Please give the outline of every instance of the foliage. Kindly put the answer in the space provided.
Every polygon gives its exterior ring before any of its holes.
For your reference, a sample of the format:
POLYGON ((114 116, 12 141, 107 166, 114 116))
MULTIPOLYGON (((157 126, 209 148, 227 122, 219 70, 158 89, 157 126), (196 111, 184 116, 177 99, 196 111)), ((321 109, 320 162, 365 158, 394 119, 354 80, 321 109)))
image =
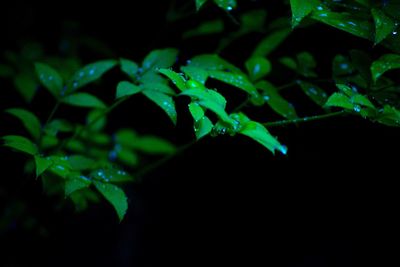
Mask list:
POLYGON ((6 55, 7 62, 0 64, 0 75, 13 81, 15 88, 26 102, 27 106, 10 108, 4 111, 19 120, 26 131, 24 135, 11 134, 2 137, 4 146, 27 155, 26 169, 35 164, 30 173, 42 179, 45 190, 50 194, 56 194, 68 197, 80 211, 102 196, 114 207, 120 220, 124 218, 129 202, 121 186, 140 178, 134 175, 141 172, 143 156, 169 157, 181 150, 169 141, 154 135, 139 135, 133 128, 107 129, 107 117, 111 111, 140 94, 154 104, 152 108, 160 108, 175 126, 180 118, 175 103, 180 97, 189 100, 187 111, 193 118, 194 139, 199 140, 207 136, 232 135, 243 135, 257 142, 271 152, 286 154, 288 150, 270 131, 269 126, 276 126, 307 121, 307 117, 300 119, 296 107, 286 99, 285 94, 288 90, 299 90, 319 107, 310 118, 314 120, 336 116, 353 115, 394 127, 400 126, 399 85, 391 75, 400 69, 400 35, 397 31, 400 19, 400 5, 393 1, 370 1, 362 0, 346 1, 316 0, 310 1, 290 0, 288 4, 292 14, 291 25, 288 17, 278 19, 267 24, 265 10, 240 11, 240 5, 234 0, 195 0, 196 12, 204 12, 214 4, 226 12, 231 19, 233 10, 240 14, 238 31, 224 34, 225 22, 219 17, 201 22, 198 26, 182 34, 187 39, 212 34, 220 34, 220 42, 216 50, 220 52, 237 40, 255 32, 263 35, 245 62, 235 65, 217 53, 195 55, 184 64, 177 60, 179 52, 176 48, 157 49, 149 52, 140 63, 126 58, 113 58, 98 61, 82 66, 78 58, 49 57, 42 55, 32 58, 16 53, 6 55), (310 52, 304 51, 282 56, 277 60, 269 55, 278 49, 297 28, 307 28, 315 24, 321 24, 367 40, 379 48, 379 55, 372 58, 366 51, 352 50, 332 58, 332 74, 330 78, 319 77, 318 62, 310 52), (115 99, 106 99, 89 89, 102 84, 102 77, 111 71, 123 74, 125 78, 115 85, 115 99), (35 110, 28 104, 37 101, 37 88, 46 90, 54 99, 55 104, 48 117, 38 117, 35 110), (260 109, 268 105, 282 120, 261 122, 251 119, 253 114, 246 114, 244 108, 250 106, 260 109), (84 108, 87 115, 85 122, 67 120, 58 111, 61 105, 72 110, 84 108), (274 70, 281 69, 294 77, 287 85, 279 86, 273 82, 274 70), (224 88, 242 91, 243 103, 237 107, 232 106, 224 88))

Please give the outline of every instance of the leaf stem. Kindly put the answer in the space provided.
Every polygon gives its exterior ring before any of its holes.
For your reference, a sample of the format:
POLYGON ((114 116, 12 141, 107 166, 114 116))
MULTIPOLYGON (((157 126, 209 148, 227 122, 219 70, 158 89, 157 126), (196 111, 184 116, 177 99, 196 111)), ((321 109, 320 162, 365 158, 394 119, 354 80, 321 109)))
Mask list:
POLYGON ((40 132, 40 135, 38 141, 38 145, 40 151, 41 149, 41 145, 44 134, 44 132, 48 125, 50 123, 61 104, 61 102, 62 101, 58 100, 57 101, 50 113, 43 126, 40 132))
POLYGON ((264 126, 269 127, 286 126, 286 125, 302 123, 320 120, 327 119, 329 118, 342 116, 346 114, 349 114, 345 111, 337 111, 339 112, 335 112, 321 115, 312 116, 290 120, 285 120, 273 122, 263 123, 264 126))

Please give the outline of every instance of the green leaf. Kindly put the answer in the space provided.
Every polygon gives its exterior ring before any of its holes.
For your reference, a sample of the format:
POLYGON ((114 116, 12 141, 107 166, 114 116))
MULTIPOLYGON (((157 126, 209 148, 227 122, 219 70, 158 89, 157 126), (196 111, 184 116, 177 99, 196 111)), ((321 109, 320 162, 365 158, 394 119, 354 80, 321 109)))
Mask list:
POLYGON ((188 105, 189 109, 189 110, 195 122, 196 122, 203 118, 205 114, 205 112, 203 108, 197 103, 196 102, 192 102, 188 105))
POLYGON ((106 108, 106 106, 101 100, 94 96, 90 94, 86 93, 74 93, 76 94, 69 95, 63 98, 63 103, 74 106, 89 108, 97 108, 102 109, 106 108))
POLYGON ((72 155, 67 158, 67 160, 72 170, 77 171, 81 171, 90 170, 96 166, 96 162, 92 159, 81 155, 72 155))
POLYGON ((331 26, 359 37, 364 38, 369 40, 373 40, 373 36, 374 28, 372 24, 367 20, 361 20, 356 17, 352 14, 348 13, 339 13, 333 12, 326 10, 317 10, 312 13, 312 18, 316 20, 331 26))
POLYGON ((207 71, 203 69, 198 67, 186 66, 182 66, 181 69, 189 78, 202 84, 203 85, 205 84, 209 76, 207 71))
POLYGON ((169 69, 159 69, 159 72, 168 77, 177 88, 182 91, 186 89, 186 82, 184 78, 179 74, 169 69))
POLYGON ((195 88, 191 88, 184 91, 180 94, 183 95, 190 96, 194 100, 201 106, 212 111, 222 120, 229 123, 233 121, 226 112, 225 109, 226 101, 224 97, 218 93, 212 90, 206 89, 195 88))
POLYGON ((376 118, 377 121, 385 125, 390 126, 394 126, 399 127, 400 125, 400 111, 399 111, 395 108, 388 105, 385 105, 382 111, 376 118))
POLYGON ((276 150, 280 151, 283 155, 287 153, 287 148, 279 143, 279 141, 271 135, 268 131, 262 124, 252 121, 251 121, 242 126, 242 127, 239 132, 241 134, 247 136, 256 141, 265 147, 269 150, 274 154, 276 150))
POLYGON ((393 32, 396 26, 394 20, 386 15, 382 10, 377 9, 373 8, 371 11, 375 24, 375 44, 377 44, 384 40, 387 37, 393 32))
POLYGON ((58 98, 61 93, 63 86, 63 80, 59 73, 48 65, 41 63, 36 63, 35 65, 35 69, 38 77, 41 83, 51 94, 57 98, 58 98))
MULTIPOLYGON (((188 66, 197 68, 202 69, 207 71, 218 70, 223 71, 227 71, 238 74, 243 74, 240 69, 236 67, 232 64, 217 55, 213 54, 202 54, 204 55, 199 55, 195 57, 188 61, 188 66)), ((201 80, 194 78, 196 80, 200 82, 201 82, 201 80)))
POLYGON ((222 20, 218 19, 219 20, 214 20, 202 22, 200 25, 195 28, 188 31, 183 34, 183 38, 189 38, 199 36, 214 34, 223 32, 224 28, 224 24, 222 20))
POLYGON ((74 128, 72 124, 65 120, 57 119, 54 120, 47 124, 46 128, 44 129, 45 133, 51 136, 55 136, 59 133, 57 132, 64 132, 62 133, 68 132, 72 132, 74 128))
POLYGON ((105 60, 101 61, 98 61, 94 63, 89 64, 77 71, 70 80, 68 84, 68 87, 69 91, 73 91, 77 90, 82 87, 99 79, 107 72, 114 67, 117 63, 117 61, 113 60, 105 60))
POLYGON ((323 106, 326 102, 328 98, 328 96, 324 90, 314 84, 304 81, 299 81, 298 83, 302 89, 305 94, 314 102, 318 105, 323 106))
POLYGON ((375 109, 375 107, 371 101, 365 96, 358 94, 357 94, 352 97, 351 98, 352 103, 357 104, 362 106, 372 108, 370 109, 375 109))
POLYGON ((353 110, 355 106, 354 105, 348 96, 344 95, 340 93, 333 93, 335 94, 331 95, 325 104, 325 106, 330 107, 339 107, 351 110, 353 110))
POLYGON ((227 11, 230 11, 236 8, 237 7, 237 3, 236 0, 214 0, 215 3, 221 8, 227 11))
POLYGON ((136 132, 131 129, 121 129, 117 131, 114 136, 116 144, 120 144, 121 146, 125 146, 130 147, 132 143, 136 142, 135 141, 138 137, 136 133, 136 132))
POLYGON ((144 90, 156 91, 160 93, 164 93, 164 94, 172 96, 176 95, 176 92, 168 85, 163 83, 153 82, 146 81, 146 82, 141 85, 141 86, 143 89, 144 90))
POLYGON ((370 67, 372 63, 372 61, 368 54, 362 51, 358 50, 351 50, 350 53, 352 64, 357 70, 363 79, 369 84, 370 84, 372 79, 370 67))
POLYGON ((10 108, 12 109, 7 109, 6 112, 18 118, 22 122, 24 126, 32 136, 35 140, 39 139, 40 134, 41 130, 41 125, 39 119, 32 113, 31 112, 24 109, 16 108, 10 108))
POLYGON ((254 81, 258 80, 264 77, 269 73, 270 73, 272 66, 269 60, 263 57, 251 57, 251 58, 247 60, 245 64, 251 80, 254 81))
POLYGON ((317 77, 317 75, 314 71, 315 68, 317 64, 312 54, 311 54, 307 52, 301 52, 296 55, 298 69, 297 67, 298 74, 299 73, 305 77, 317 77))
POLYGON ((123 148, 119 148, 116 152, 117 153, 117 157, 119 160, 119 161, 128 166, 131 167, 137 166, 139 163, 139 158, 137 154, 132 151, 128 149, 123 148))
POLYGON ((251 95, 255 97, 259 95, 258 94, 257 90, 251 82, 249 81, 245 75, 232 73, 231 72, 217 71, 209 71, 209 74, 211 78, 218 80, 238 88, 241 89, 251 95))
POLYGON ((252 57, 265 57, 267 56, 277 48, 288 36, 291 32, 291 30, 286 28, 284 29, 280 29, 273 32, 268 36, 261 40, 255 49, 252 54, 252 57))
POLYGON ((117 99, 127 96, 132 95, 139 93, 142 89, 138 86, 132 83, 126 81, 122 81, 117 85, 116 98, 117 99))
POLYGON ((196 10, 199 11, 202 6, 208 1, 206 0, 196 0, 196 10))
POLYGON ((395 69, 399 69, 400 67, 400 55, 392 54, 386 54, 381 57, 377 60, 372 63, 371 70, 373 81, 376 82, 382 75, 388 71, 395 69))
POLYGON ((91 173, 91 177, 92 177, 97 180, 103 182, 111 182, 116 183, 131 182, 135 179, 127 173, 125 171, 113 168, 109 168, 107 169, 100 169, 96 170, 91 173))
POLYGON ((27 73, 20 73, 15 76, 13 81, 15 86, 17 90, 22 96, 26 102, 31 102, 36 92, 38 84, 37 83, 33 76, 27 73))
POLYGON ((144 136, 139 138, 138 138, 133 142, 129 145, 132 149, 140 151, 144 153, 151 154, 171 154, 175 152, 176 150, 175 146, 173 144, 166 140, 156 136, 144 136))
POLYGON ((90 130, 98 132, 102 130, 103 130, 106 125, 107 121, 107 117, 104 115, 104 111, 101 109, 92 109, 88 114, 86 120, 87 125, 90 129, 90 130))
POLYGON ((49 135, 45 134, 47 135, 43 135, 41 139, 40 146, 43 150, 49 149, 55 147, 59 142, 58 138, 54 136, 49 135))
POLYGON ((130 60, 121 58, 120 60, 121 70, 126 74, 133 80, 136 80, 138 71, 139 69, 138 64, 130 60))
POLYGON ((167 49, 154 50, 147 55, 143 61, 142 66, 144 71, 145 70, 146 70, 158 68, 168 68, 172 66, 176 61, 178 53, 178 50, 171 48, 165 48, 167 49))
POLYGON ((264 91, 264 100, 266 100, 267 104, 276 112, 284 117, 288 119, 293 119, 298 118, 298 117, 294 108, 291 104, 282 97, 280 96, 276 87, 270 83, 266 81, 262 81, 258 83, 257 82, 256 87, 264 91))
POLYGON ((292 13, 292 25, 293 29, 295 27, 307 16, 320 4, 320 1, 316 0, 306 0, 308 1, 300 0, 290 0, 291 7, 292 13))
POLYGON ((203 116, 200 120, 196 121, 195 120, 194 129, 196 135, 196 139, 198 140, 209 134, 212 130, 213 128, 213 124, 210 119, 206 116, 203 116))
POLYGON ((175 106, 175 103, 172 97, 160 92, 148 90, 146 90, 142 92, 145 96, 155 103, 164 110, 174 124, 176 125, 177 119, 177 114, 175 106))
POLYGON ((88 188, 91 183, 91 180, 88 178, 82 175, 75 175, 66 180, 65 185, 65 196, 69 196, 73 193, 79 190, 86 188, 88 188))
POLYGON ((36 177, 38 177, 48 169, 53 163, 52 161, 47 158, 44 158, 38 155, 35 155, 34 157, 36 168, 36 177))
POLYGON ((117 186, 112 184, 104 183, 96 181, 92 181, 97 189, 114 208, 118 215, 120 221, 122 221, 126 213, 128 207, 128 203, 127 198, 123 190, 117 186))
POLYGON ((28 139, 22 136, 10 135, 8 136, 3 136, 2 138, 4 142, 4 146, 10 147, 17 150, 24 152, 31 155, 36 155, 38 152, 37 146, 28 139))

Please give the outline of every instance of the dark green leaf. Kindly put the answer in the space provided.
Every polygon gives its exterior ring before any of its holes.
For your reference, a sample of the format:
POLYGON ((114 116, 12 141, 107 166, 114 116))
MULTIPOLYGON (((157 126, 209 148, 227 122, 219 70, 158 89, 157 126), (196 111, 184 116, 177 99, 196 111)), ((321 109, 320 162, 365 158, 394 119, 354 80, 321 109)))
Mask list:
POLYGON ((39 79, 41 83, 53 96, 58 97, 61 93, 63 86, 63 80, 59 73, 48 65, 41 63, 36 63, 35 66, 36 72, 39 79))
POLYGON ((388 35, 392 34, 395 28, 395 24, 394 20, 389 17, 381 10, 373 8, 371 11, 374 19, 375 25, 375 44, 377 44, 384 40, 388 35))
POLYGON ((130 145, 131 148, 145 153, 152 154, 169 154, 174 153, 176 149, 174 145, 168 141, 164 139, 160 138, 156 136, 144 136, 139 138, 138 138, 133 142, 130 145))
POLYGON ((252 54, 252 57, 265 57, 269 55, 272 52, 287 38, 291 31, 290 29, 280 29, 273 32, 259 43, 252 54))
POLYGON ((186 81, 182 76, 182 75, 175 72, 169 69, 159 69, 159 72, 168 77, 177 88, 182 91, 186 89, 186 81))
POLYGON ((114 208, 118 215, 120 221, 122 221, 126 213, 128 207, 128 203, 127 198, 123 190, 117 186, 116 186, 112 184, 104 183, 96 181, 92 181, 97 189, 107 200, 114 208))
POLYGON ((306 0, 308 1, 300 0, 290 0, 291 7, 292 13, 292 27, 295 27, 307 16, 320 4, 320 1, 316 0, 306 0))
POLYGON ((276 87, 270 83, 266 81, 262 81, 256 84, 256 86, 264 92, 264 99, 271 108, 276 112, 284 117, 288 119, 294 119, 298 117, 294 108, 291 104, 282 97, 280 96, 276 87))
POLYGON ((302 52, 296 55, 298 66, 297 71, 302 75, 306 77, 317 77, 317 75, 314 71, 314 70, 316 66, 316 62, 314 58, 310 53, 306 52, 302 52))
POLYGON ((14 69, 9 66, 4 64, 0 64, 0 77, 9 77, 14 75, 14 69))
POLYGON ((372 77, 375 83, 385 72, 395 69, 399 69, 400 67, 400 55, 392 54, 386 54, 379 58, 378 60, 374 61, 371 67, 372 77))
POLYGON ((25 101, 30 102, 33 98, 36 92, 37 87, 38 85, 36 81, 33 76, 32 76, 27 73, 18 73, 14 78, 14 84, 19 93, 21 94, 25 101))
POLYGON ((47 158, 44 158, 38 155, 36 155, 34 156, 36 168, 36 177, 38 177, 48 169, 53 163, 52 161, 47 158))
POLYGON ((111 182, 115 183, 130 182, 134 180, 132 176, 131 176, 127 173, 125 171, 113 168, 109 168, 107 169, 102 169, 96 170, 91 173, 91 177, 92 177, 97 180, 103 182, 111 182))
POLYGON ((129 147, 135 142, 138 137, 136 133, 136 132, 131 129, 121 129, 115 133, 115 140, 116 144, 120 144, 121 146, 125 146, 129 147))
POLYGON ((165 111, 174 124, 176 124, 177 120, 177 114, 175 106, 175 103, 172 97, 160 92, 154 91, 146 90, 142 92, 148 98, 155 103, 165 111))
POLYGON ((247 78, 245 75, 232 73, 231 72, 217 71, 209 71, 209 74, 211 78, 218 80, 238 88, 241 89, 246 92, 252 96, 257 96, 258 94, 257 90, 254 86, 247 78))
POLYGON ((176 61, 177 60, 178 50, 171 48, 165 48, 167 49, 155 50, 154 50, 147 55, 143 61, 142 66, 144 70, 146 70, 158 68, 168 68, 172 66, 176 61))
POLYGON ((74 106, 76 106, 88 108, 97 108, 102 109, 106 108, 106 106, 101 100, 94 96, 90 94, 86 93, 74 93, 76 94, 69 95, 63 98, 63 103, 74 106))
POLYGON ((390 126, 394 126, 399 127, 400 125, 400 111, 399 111, 393 107, 389 106, 390 105, 385 105, 384 108, 381 113, 377 116, 376 120, 381 123, 390 126))
POLYGON ((182 38, 190 38, 192 37, 206 35, 220 33, 224 30, 224 24, 222 20, 219 19, 217 20, 206 21, 202 23, 197 27, 184 33, 182 38))
POLYGON ((93 63, 87 65, 75 73, 68 84, 69 91, 73 91, 77 90, 82 87, 99 79, 107 72, 114 67, 117 63, 117 61, 113 60, 102 60, 104 61, 100 61, 93 63))
POLYGON ((93 159, 80 155, 72 155, 67 158, 69 164, 72 170, 77 171, 83 171, 93 169, 96 164, 96 163, 93 159))
POLYGON ((304 81, 300 81, 298 82, 304 93, 312 100, 317 104, 321 106, 323 106, 326 102, 328 98, 326 92, 319 87, 314 84, 304 81))
POLYGON ((272 67, 270 61, 267 59, 263 57, 253 57, 249 59, 248 59, 245 64, 251 80, 254 81, 258 80, 264 77, 269 73, 270 73, 272 67))
POLYGON ((123 148, 119 148, 116 152, 117 154, 117 158, 124 164, 130 167, 133 167, 138 165, 139 163, 139 158, 137 154, 132 151, 128 149, 123 148))
POLYGON ((28 139, 24 137, 20 136, 11 135, 7 136, 3 136, 2 138, 4 142, 4 146, 10 147, 17 150, 24 152, 28 154, 33 155, 37 154, 38 152, 37 146, 28 139))
POLYGON ((357 70, 363 79, 369 84, 370 84, 371 80, 372 80, 370 68, 372 61, 368 54, 362 51, 358 50, 351 50, 350 53, 352 64, 357 70))
POLYGON ((129 76, 132 80, 136 80, 138 71, 138 65, 134 62, 130 60, 121 58, 120 60, 121 70, 129 76))
POLYGON ((72 132, 74 128, 72 124, 65 120, 56 119, 47 124, 46 128, 44 129, 45 133, 52 136, 56 136, 58 132, 72 132))
POLYGON ((196 0, 196 10, 199 11, 202 6, 208 1, 206 0, 196 0))
POLYGON ((127 96, 132 95, 139 93, 142 89, 138 86, 132 83, 125 81, 121 81, 117 86, 116 99, 127 96))
POLYGON ((45 134, 47 135, 45 135, 42 136, 40 145, 43 150, 44 148, 44 150, 52 148, 56 146, 59 142, 58 138, 54 136, 45 134))
POLYGON ((41 125, 39 120, 34 114, 29 111, 23 109, 17 108, 13 108, 11 109, 7 109, 6 112, 18 118, 22 122, 24 126, 32 136, 35 140, 39 139, 40 134, 41 130, 41 125))
POLYGON ((97 131, 97 132, 102 130, 105 126, 107 121, 106 115, 105 117, 104 112, 102 109, 92 109, 88 114, 86 120, 88 127, 90 126, 90 130, 97 131))

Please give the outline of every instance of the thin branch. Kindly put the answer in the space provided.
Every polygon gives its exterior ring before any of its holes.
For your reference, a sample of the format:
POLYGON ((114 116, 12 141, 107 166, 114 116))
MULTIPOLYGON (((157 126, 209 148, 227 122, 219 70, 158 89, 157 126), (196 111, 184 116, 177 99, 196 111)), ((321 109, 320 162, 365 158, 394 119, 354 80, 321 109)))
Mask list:
POLYGON ((336 112, 320 115, 312 116, 290 120, 285 120, 273 122, 263 123, 264 126, 269 127, 285 126, 286 125, 296 124, 314 121, 328 119, 330 118, 342 116, 346 114, 350 114, 345 111, 338 111, 340 112, 336 112))

